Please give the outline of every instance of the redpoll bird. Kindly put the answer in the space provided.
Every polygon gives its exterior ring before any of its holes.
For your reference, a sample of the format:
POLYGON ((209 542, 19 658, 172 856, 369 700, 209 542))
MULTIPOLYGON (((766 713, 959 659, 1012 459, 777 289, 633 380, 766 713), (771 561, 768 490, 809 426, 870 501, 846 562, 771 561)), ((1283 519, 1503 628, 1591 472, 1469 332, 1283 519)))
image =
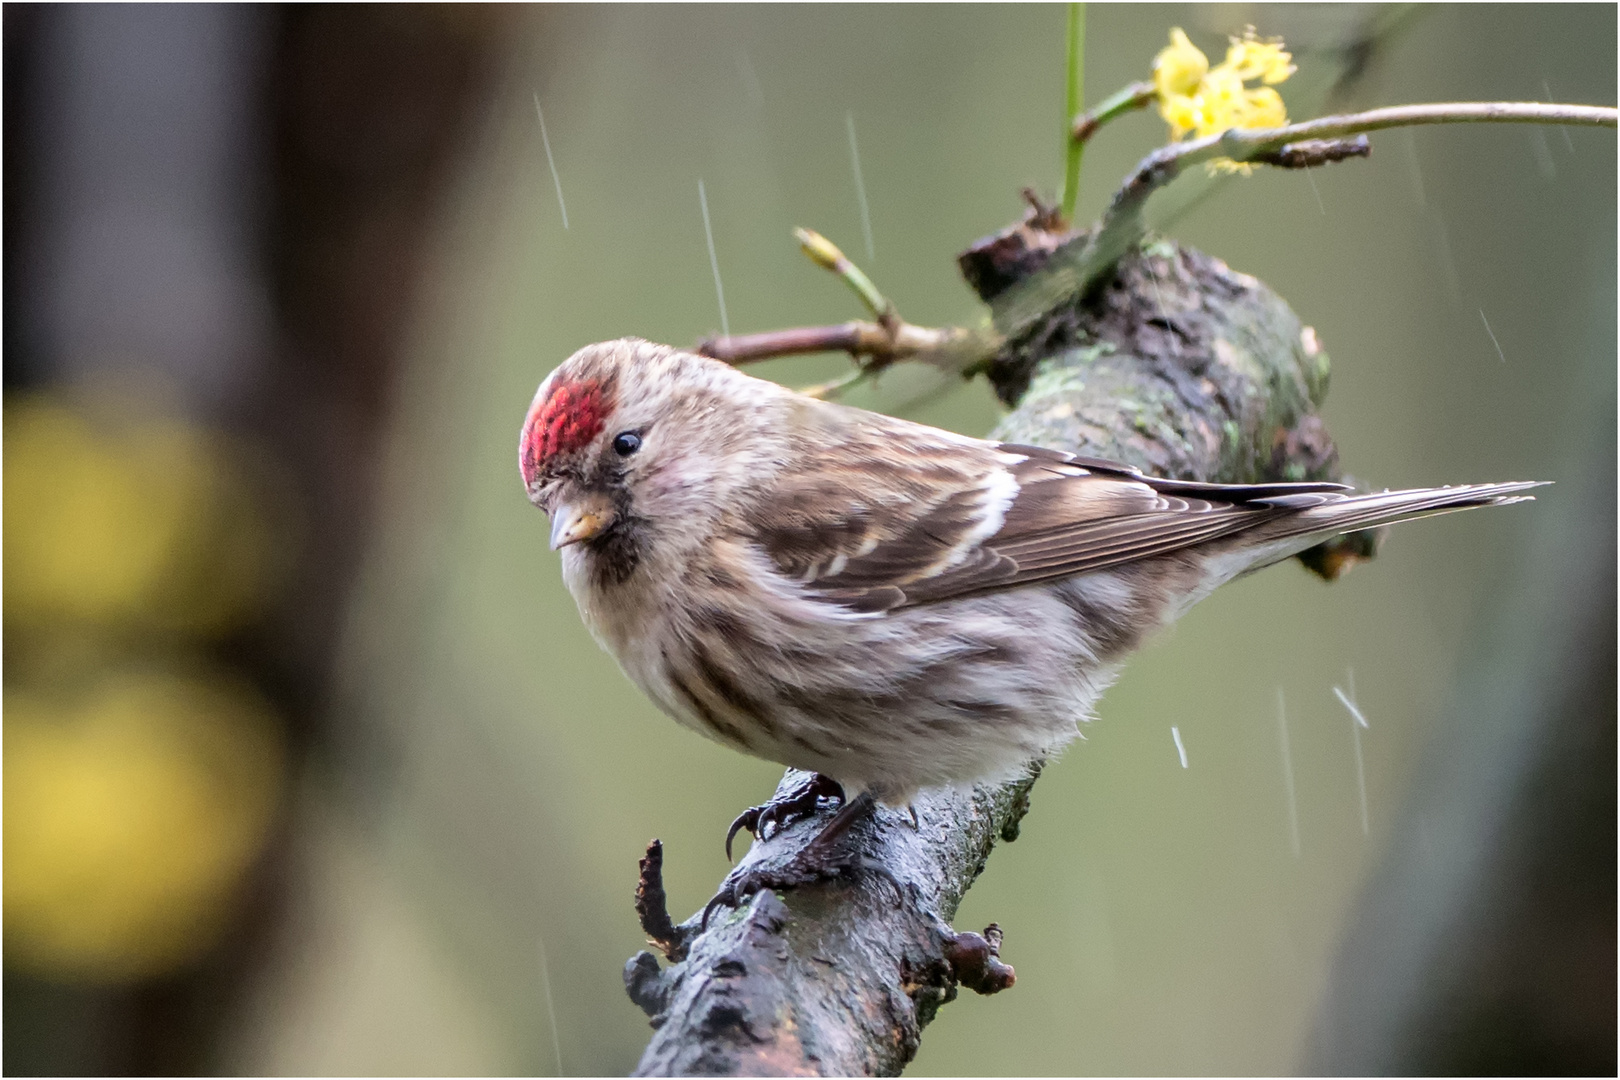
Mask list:
POLYGON ((1223 485, 1150 478, 1127 466, 1034 447, 995 443, 810 398, 706 358, 634 338, 589 345, 565 361, 539 386, 521 435, 520 467, 529 498, 551 516, 551 539, 584 622, 637 686, 677 721, 736 750, 822 775, 848 795, 843 811, 813 845, 825 845, 876 799, 901 807, 921 788, 1011 777, 1069 742, 1129 650, 1223 583, 1347 531, 1463 508, 1520 501, 1528 482, 1360 494, 1330 482, 1223 485))

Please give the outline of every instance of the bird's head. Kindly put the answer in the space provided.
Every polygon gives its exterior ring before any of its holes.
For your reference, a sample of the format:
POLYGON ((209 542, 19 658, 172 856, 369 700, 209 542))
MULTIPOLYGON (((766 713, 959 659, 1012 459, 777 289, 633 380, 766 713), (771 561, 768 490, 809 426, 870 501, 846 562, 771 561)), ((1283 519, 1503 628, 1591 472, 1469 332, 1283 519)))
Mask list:
POLYGON ((633 561, 652 539, 697 532, 739 484, 745 484, 752 459, 750 433, 761 429, 780 388, 744 375, 719 362, 638 339, 628 338, 586 346, 564 362, 541 384, 529 410, 520 439, 519 465, 529 500, 550 514, 552 549, 576 546, 633 561))

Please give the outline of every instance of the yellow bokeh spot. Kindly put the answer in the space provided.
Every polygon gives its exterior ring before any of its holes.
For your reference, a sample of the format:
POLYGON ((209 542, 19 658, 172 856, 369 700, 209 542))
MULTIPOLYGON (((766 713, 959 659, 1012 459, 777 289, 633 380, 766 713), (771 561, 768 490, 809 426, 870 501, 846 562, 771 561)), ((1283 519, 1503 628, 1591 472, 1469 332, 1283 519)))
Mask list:
POLYGON ((4 566, 5 612, 8 623, 30 625, 59 620, 156 628, 207 634, 229 629, 263 602, 271 574, 272 541, 263 512, 254 504, 228 446, 193 427, 155 419, 95 424, 87 415, 42 398, 6 407, 4 429, 4 566))
POLYGON ((275 724, 253 693, 230 681, 128 672, 108 677, 82 699, 68 703, 8 689, 4 705, 4 937, 7 967, 67 980, 115 982, 163 974, 193 959, 214 944, 242 875, 263 844, 275 813, 283 756, 275 724))

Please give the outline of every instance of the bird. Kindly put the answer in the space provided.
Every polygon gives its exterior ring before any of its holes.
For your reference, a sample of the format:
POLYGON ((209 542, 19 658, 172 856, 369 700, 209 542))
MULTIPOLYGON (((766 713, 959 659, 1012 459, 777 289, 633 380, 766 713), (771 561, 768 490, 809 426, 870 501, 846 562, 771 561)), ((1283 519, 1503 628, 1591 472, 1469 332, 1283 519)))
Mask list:
POLYGON ((878 803, 905 808, 920 790, 1013 778, 1070 743, 1130 652, 1222 584, 1348 531, 1468 508, 1522 502, 1533 481, 1362 493, 1332 482, 1217 484, 1149 476, 1131 466, 1051 449, 976 438, 808 396, 706 357, 636 337, 580 348, 541 382, 522 425, 518 461, 528 499, 550 516, 549 540, 586 628, 648 698, 679 723, 730 748, 813 774, 794 794, 740 814, 725 841, 745 827, 757 836, 830 798, 843 806, 789 868, 730 882, 709 905, 848 871, 838 839, 878 803))

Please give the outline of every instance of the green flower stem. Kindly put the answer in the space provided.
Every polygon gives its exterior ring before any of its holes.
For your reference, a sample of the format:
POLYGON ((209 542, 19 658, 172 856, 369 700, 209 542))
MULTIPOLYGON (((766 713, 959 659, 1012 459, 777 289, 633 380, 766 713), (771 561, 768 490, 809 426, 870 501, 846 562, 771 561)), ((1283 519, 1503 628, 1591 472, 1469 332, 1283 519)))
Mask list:
POLYGON ((1103 125, 1131 112, 1147 107, 1156 100, 1156 87, 1150 80, 1130 84, 1113 93, 1088 112, 1080 113, 1076 110, 1071 112, 1070 133, 1071 145, 1077 144, 1082 146, 1103 125))
MULTIPOLYGON (((1068 8, 1067 31, 1067 58, 1066 119, 1076 117, 1084 107, 1084 63, 1085 7, 1084 3, 1071 3, 1068 8)), ((1066 139, 1066 159, 1064 183, 1060 200, 1061 213, 1065 221, 1072 221, 1076 204, 1085 140, 1072 137, 1066 139)))

